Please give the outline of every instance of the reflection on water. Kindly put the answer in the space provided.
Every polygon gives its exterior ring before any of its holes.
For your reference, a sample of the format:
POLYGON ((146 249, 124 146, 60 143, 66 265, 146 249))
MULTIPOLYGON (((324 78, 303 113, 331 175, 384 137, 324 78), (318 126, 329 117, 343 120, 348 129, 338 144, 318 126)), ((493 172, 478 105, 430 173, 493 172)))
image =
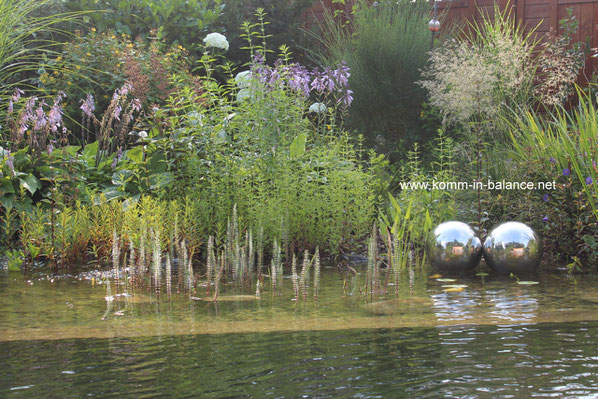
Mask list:
MULTIPOLYGON (((109 291, 106 285, 73 279, 45 279, 25 278, 19 273, 0 273, 0 340, 128 337, 132 336, 201 334, 311 330, 332 330, 358 328, 390 328, 472 324, 500 324, 556 322, 597 320, 598 286, 596 277, 562 277, 551 275, 537 275, 538 285, 519 285, 510 278, 481 278, 473 276, 461 276, 447 282, 429 278, 425 272, 418 272, 412 280, 404 275, 398 288, 390 285, 386 296, 371 299, 359 293, 365 280, 362 275, 354 281, 333 268, 324 269, 320 279, 320 294, 317 302, 309 294, 307 301, 294 300, 292 280, 284 278, 280 295, 272 295, 266 283, 260 299, 256 299, 252 289, 227 285, 221 295, 219 303, 194 299, 182 294, 159 298, 149 291, 134 290, 112 283, 109 291)), ((193 296, 200 299, 205 293, 201 287, 193 296)))
POLYGON ((248 300, 250 293, 229 285, 221 295, 229 299, 217 303, 192 299, 182 294, 160 299, 148 291, 134 291, 112 285, 108 302, 106 286, 73 279, 26 279, 17 273, 0 273, 0 397, 141 397, 319 397, 430 397, 598 397, 598 333, 598 287, 596 277, 537 276, 540 284, 523 286, 508 278, 459 277, 448 284, 418 272, 412 280, 405 275, 395 297, 395 286, 386 297, 370 299, 360 295, 359 279, 347 287, 346 276, 331 268, 322 272, 319 300, 294 301, 292 282, 285 278, 281 295, 272 296, 266 285, 261 298, 248 300))
POLYGON ((595 352, 598 341, 595 321, 559 324, 445 327, 307 332, 153 337, 0 342, 0 353, 3 371, 0 375, 0 397, 39 397, 52 396, 66 398, 85 397, 165 397, 238 398, 297 397, 320 398, 354 397, 358 398, 445 397, 487 398, 502 397, 582 397, 593 398, 598 396, 598 358, 595 352))

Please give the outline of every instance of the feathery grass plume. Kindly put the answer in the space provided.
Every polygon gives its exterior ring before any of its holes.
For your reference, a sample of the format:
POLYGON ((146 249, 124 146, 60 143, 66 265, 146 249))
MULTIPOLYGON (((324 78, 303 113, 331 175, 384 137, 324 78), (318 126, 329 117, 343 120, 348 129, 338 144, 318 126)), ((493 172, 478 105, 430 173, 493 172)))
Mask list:
POLYGON ((411 250, 409 250, 408 253, 409 263, 408 261, 409 279, 409 285, 410 293, 412 292, 414 284, 415 273, 412 260, 413 259, 413 255, 411 250))
POLYGON ((183 288, 188 288, 189 274, 189 270, 187 266, 188 260, 188 252, 186 244, 184 240, 181 243, 182 252, 182 256, 179 262, 179 273, 183 288))
POLYGON ((395 295, 398 296, 399 292, 401 271, 404 265, 402 263, 404 257, 402 255, 402 248, 399 247, 399 242, 398 235, 396 232, 392 234, 392 245, 393 271, 394 277, 395 291, 395 295))
POLYGON ((277 266, 278 259, 278 255, 276 255, 280 253, 280 248, 279 248, 277 240, 274 240, 273 245, 271 264, 271 268, 270 272, 272 292, 274 295, 276 292, 277 286, 277 282, 278 264, 277 266))
POLYGON ((377 252, 377 232, 376 223, 374 223, 368 244, 368 258, 366 280, 366 294, 368 289, 371 297, 377 292, 378 282, 377 252))
POLYGON ((291 267, 292 275, 292 281, 294 290, 295 300, 299 300, 299 279, 297 273, 296 267, 297 259, 295 254, 293 252, 292 259, 291 267))
POLYGON ((206 295, 210 295, 210 290, 213 278, 214 278, 214 269, 215 267, 213 258, 214 258, 213 251, 214 253, 214 239, 212 235, 210 235, 208 240, 207 253, 207 270, 206 272, 207 276, 206 295))
POLYGON ((304 301, 308 300, 307 299, 308 291, 308 285, 307 281, 309 277, 309 269, 311 264, 309 260, 309 251, 305 249, 304 255, 301 274, 300 279, 300 286, 302 294, 304 301))
POLYGON ((160 291, 161 279, 161 251, 160 232, 156 231, 153 235, 152 257, 153 261, 152 264, 154 283, 154 287, 158 295, 160 291))
POLYGON ((314 258, 315 258, 314 263, 314 298, 316 302, 318 299, 319 286, 320 274, 320 258, 319 249, 320 248, 316 247, 314 258))
POLYGON ((114 272, 115 279, 118 284, 119 278, 119 270, 120 264, 119 266, 120 254, 120 248, 118 236, 116 230, 113 231, 112 246, 112 260, 114 272))
MULTIPOLYGON (((221 251, 221 255, 218 258, 220 265, 219 271, 218 272, 216 276, 215 282, 214 297, 213 295, 214 300, 217 300, 219 293, 220 287, 220 283, 222 276, 222 275, 225 271, 225 266, 226 260, 224 254, 225 251, 221 251)), ((259 291, 259 286, 258 289, 259 291)))
POLYGON ((260 226, 258 235, 257 246, 257 275, 258 279, 262 279, 261 278, 263 267, 263 256, 264 258, 263 249, 264 251, 263 245, 264 231, 263 226, 260 226))
POLYGON ((129 239, 129 260, 130 278, 132 285, 136 284, 138 277, 139 272, 136 266, 136 254, 133 241, 129 239))
POLYGON ((194 252, 193 249, 189 255, 187 266, 188 274, 187 286, 189 291, 192 291, 194 286, 195 282, 193 267, 192 263, 193 259, 194 252))
POLYGON ((256 297, 260 298, 261 296, 261 284, 262 284, 260 279, 256 279, 256 297))
POLYGON ((166 288, 168 297, 170 298, 171 294, 172 274, 172 269, 171 258, 170 254, 167 253, 166 258, 166 288))
POLYGON ((253 242, 253 238, 252 231, 250 228, 248 233, 247 240, 248 240, 247 247, 248 245, 247 254, 247 266, 248 278, 251 282, 255 265, 255 256, 253 242))

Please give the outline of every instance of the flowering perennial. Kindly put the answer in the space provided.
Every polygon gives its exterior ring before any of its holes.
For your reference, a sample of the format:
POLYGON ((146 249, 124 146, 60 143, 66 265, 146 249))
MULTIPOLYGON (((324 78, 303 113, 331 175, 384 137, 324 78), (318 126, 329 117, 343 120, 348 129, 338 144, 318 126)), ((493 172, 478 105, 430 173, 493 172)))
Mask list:
POLYGON ((207 47, 211 47, 218 48, 222 49, 226 51, 229 49, 229 44, 225 36, 219 33, 209 33, 203 41, 206 46, 207 47))

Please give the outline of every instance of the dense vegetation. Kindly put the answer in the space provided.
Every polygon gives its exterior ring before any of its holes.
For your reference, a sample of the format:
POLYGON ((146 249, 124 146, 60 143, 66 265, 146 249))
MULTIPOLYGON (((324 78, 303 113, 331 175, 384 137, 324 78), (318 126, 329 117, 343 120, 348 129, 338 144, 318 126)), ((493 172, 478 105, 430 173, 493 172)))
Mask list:
POLYGON ((369 237, 378 235, 390 252, 421 253, 425 236, 434 223, 457 218, 474 224, 481 235, 498 222, 513 219, 528 223, 542 234, 551 259, 569 264, 571 270, 593 269, 598 256, 598 213, 596 153, 597 111, 593 85, 574 86, 588 49, 571 41, 577 23, 572 16, 562 22, 562 34, 538 43, 503 11, 463 29, 455 28, 432 44, 427 26, 431 4, 418 1, 357 1, 353 14, 328 14, 318 42, 299 32, 298 18, 314 2, 164 1, 0 0, 0 158, 0 241, 11 268, 31 267, 39 260, 62 271, 84 262, 126 256, 163 252, 210 264, 212 251, 253 256, 253 236, 268 256, 291 258, 305 250, 334 255, 366 251, 369 237), (557 181, 557 190, 495 191, 401 190, 400 181, 502 181, 557 181))

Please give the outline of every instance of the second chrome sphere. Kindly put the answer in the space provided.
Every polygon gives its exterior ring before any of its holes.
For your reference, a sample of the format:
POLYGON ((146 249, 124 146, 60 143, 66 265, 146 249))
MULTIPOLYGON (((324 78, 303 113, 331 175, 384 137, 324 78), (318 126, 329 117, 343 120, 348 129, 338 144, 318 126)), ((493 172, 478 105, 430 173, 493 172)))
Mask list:
POLYGON ((428 257, 432 265, 441 269, 448 271, 464 271, 470 269, 475 268, 478 264, 482 255, 482 247, 479 239, 471 228, 467 224, 456 221, 450 221, 439 225, 429 234, 427 245, 426 244, 428 257))
POLYGON ((489 233, 484 243, 484 247, 483 251, 486 262, 492 269, 500 273, 517 273, 534 271, 540 263, 542 255, 542 243, 535 231, 525 224, 517 222, 507 222, 498 226, 489 233))

